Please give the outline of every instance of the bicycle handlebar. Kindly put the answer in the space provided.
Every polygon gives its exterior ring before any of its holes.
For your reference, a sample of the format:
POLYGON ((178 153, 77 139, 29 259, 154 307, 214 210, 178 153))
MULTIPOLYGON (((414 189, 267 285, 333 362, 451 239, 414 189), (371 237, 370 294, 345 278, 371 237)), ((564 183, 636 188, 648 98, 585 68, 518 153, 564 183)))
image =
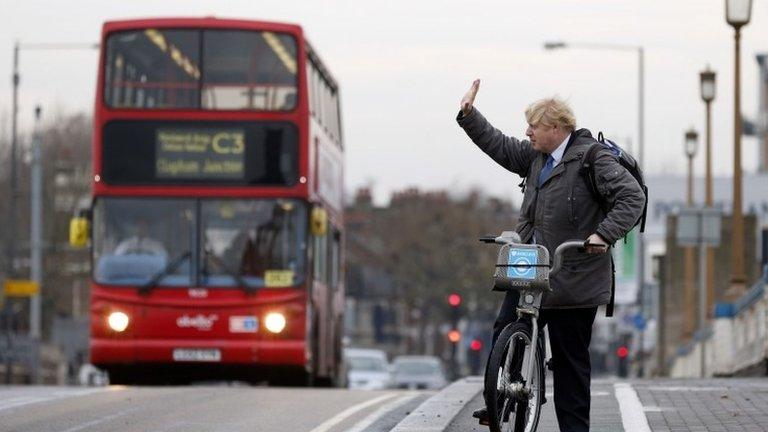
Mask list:
MULTIPOLYGON (((559 272, 562 266, 564 252, 569 249, 576 249, 581 253, 585 252, 591 246, 605 247, 602 245, 598 245, 591 243, 587 240, 569 240, 559 245, 554 252, 553 263, 550 270, 550 277, 559 272)), ((484 243, 511 244, 519 243, 519 236, 513 235, 509 237, 501 236, 485 236, 480 238, 479 241, 484 243)))
POLYGON ((576 249, 580 251, 580 252, 584 252, 589 244, 588 241, 580 240, 571 240, 563 243, 558 246, 555 251, 553 260, 553 264, 550 271, 550 277, 557 273, 561 269, 563 260, 562 258, 565 251, 569 249, 576 249))

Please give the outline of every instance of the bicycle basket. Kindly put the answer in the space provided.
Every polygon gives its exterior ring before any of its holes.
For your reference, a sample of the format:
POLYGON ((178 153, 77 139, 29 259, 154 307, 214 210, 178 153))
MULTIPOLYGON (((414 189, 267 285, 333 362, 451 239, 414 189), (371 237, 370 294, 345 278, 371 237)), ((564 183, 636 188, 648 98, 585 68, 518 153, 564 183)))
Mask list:
POLYGON ((498 291, 519 290, 549 290, 549 268, 550 262, 548 250, 544 246, 525 244, 506 244, 501 246, 498 256, 496 268, 494 275, 494 285, 493 290, 498 291))

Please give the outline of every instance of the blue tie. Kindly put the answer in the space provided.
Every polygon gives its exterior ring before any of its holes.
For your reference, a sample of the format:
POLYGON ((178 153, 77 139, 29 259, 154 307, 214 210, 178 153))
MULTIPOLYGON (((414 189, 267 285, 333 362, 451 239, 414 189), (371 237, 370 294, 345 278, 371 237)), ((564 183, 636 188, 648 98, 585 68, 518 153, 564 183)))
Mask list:
POLYGON ((538 185, 541 186, 546 180, 549 176, 553 168, 554 158, 549 154, 545 165, 542 169, 539 175, 538 181, 538 185))

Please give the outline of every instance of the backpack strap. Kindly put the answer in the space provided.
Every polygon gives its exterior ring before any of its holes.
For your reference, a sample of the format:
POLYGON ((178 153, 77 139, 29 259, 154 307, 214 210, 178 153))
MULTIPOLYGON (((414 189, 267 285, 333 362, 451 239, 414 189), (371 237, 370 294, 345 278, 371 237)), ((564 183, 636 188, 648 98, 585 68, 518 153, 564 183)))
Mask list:
POLYGON ((646 185, 645 184, 641 184, 642 189, 646 198, 641 219, 640 233, 644 233, 645 229, 647 213, 648 203, 648 189, 646 185))
POLYGON ((615 290, 616 274, 615 265, 612 252, 611 254, 611 291, 610 300, 606 307, 606 317, 613 317, 614 313, 615 294, 615 290))
MULTIPOLYGON (((605 200, 598 190, 596 176, 594 167, 595 161, 598 151, 602 149, 603 145, 600 143, 592 143, 582 157, 579 173, 583 176, 586 182, 587 186, 593 197, 599 204, 604 214, 608 212, 607 204, 605 200)), ((602 140, 602 132, 600 132, 598 138, 602 140)))

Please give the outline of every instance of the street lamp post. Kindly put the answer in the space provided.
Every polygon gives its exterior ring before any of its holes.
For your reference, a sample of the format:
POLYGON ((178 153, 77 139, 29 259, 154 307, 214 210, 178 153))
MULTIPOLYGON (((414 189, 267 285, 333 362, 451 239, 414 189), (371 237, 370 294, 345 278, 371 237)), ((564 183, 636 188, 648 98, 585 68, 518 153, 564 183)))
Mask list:
POLYGON ((732 249, 731 288, 727 297, 732 300, 739 296, 744 290, 746 282, 744 248, 744 231, 742 209, 742 188, 741 147, 742 123, 740 100, 740 38, 741 28, 750 22, 752 0, 726 0, 726 22, 734 28, 735 53, 734 58, 734 160, 733 187, 732 230, 732 249))
MULTIPOLYGON (((575 43, 560 41, 551 41, 544 44, 544 49, 549 50, 571 48, 596 49, 601 50, 635 51, 638 56, 638 143, 637 160, 641 171, 644 166, 644 62, 644 46, 630 45, 598 43, 575 43)), ((645 243, 642 235, 636 235, 637 247, 637 274, 638 294, 640 306, 640 313, 644 316, 645 278, 645 243)), ((644 331, 641 330, 640 339, 640 360, 639 375, 643 377, 644 371, 644 360, 643 349, 644 331)))
MULTIPOLYGON (((694 312, 695 296, 695 251, 693 246, 685 246, 685 278, 684 297, 685 303, 684 307, 685 313, 685 318, 684 329, 685 337, 692 337, 696 321, 694 312)), ((686 203, 689 208, 693 207, 693 160, 697 152, 698 135, 695 130, 691 129, 685 133, 684 146, 684 152, 688 159, 687 196, 686 203)))
MULTIPOLYGON (((21 50, 47 50, 98 49, 100 44, 88 43, 45 43, 21 44, 16 40, 13 51, 12 84, 12 125, 10 165, 10 198, 9 202, 10 220, 7 228, 9 233, 7 248, 8 276, 13 277, 18 277, 15 266, 18 223, 17 201, 19 196, 17 166, 18 128, 18 96, 20 83, 19 58, 21 50)), ((40 338, 40 307, 40 293, 31 298, 30 307, 30 333, 35 338, 40 338)))
MULTIPOLYGON (((706 117, 705 126, 705 195, 704 204, 706 208, 712 208, 713 204, 712 175, 711 112, 711 104, 715 98, 716 94, 716 73, 708 68, 700 73, 700 95, 705 104, 706 117)), ((706 251, 706 280, 705 284, 706 288, 706 312, 711 311, 714 303, 714 251, 711 246, 707 246, 706 251)))

